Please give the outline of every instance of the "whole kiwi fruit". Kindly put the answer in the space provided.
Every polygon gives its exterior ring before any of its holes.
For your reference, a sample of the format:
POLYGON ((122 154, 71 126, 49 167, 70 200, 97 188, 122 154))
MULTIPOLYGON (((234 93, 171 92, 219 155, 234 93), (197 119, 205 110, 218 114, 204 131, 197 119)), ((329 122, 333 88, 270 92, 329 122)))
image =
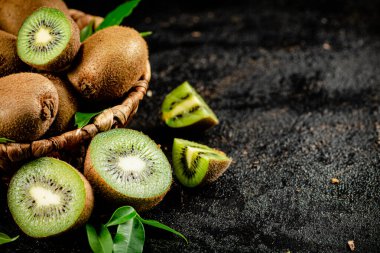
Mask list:
POLYGON ((72 69, 68 71, 68 77, 70 81, 82 96, 93 101, 110 101, 124 96, 142 76, 145 72, 148 59, 148 50, 146 42, 138 32, 132 28, 117 26, 112 26, 99 31, 84 41, 82 45, 72 69))
POLYGON ((23 23, 26 18, 39 8, 44 7, 56 8, 62 11, 69 16, 69 10, 66 5, 62 0, 0 0, 0 29, 15 35, 17 35, 19 30, 23 23))
POLYGON ((19 72, 26 71, 27 67, 20 59, 17 55, 17 48, 16 44, 17 42, 17 37, 9 33, 2 31, 0 31, 0 77, 19 72))
POLYGON ((29 142, 39 139, 49 128, 53 122, 57 113, 59 102, 57 90, 52 82, 47 78, 39 74, 33 73, 19 73, 0 78, 0 107, 0 137, 4 137, 19 142, 29 142))
POLYGON ((35 160, 23 165, 12 178, 8 190, 8 206, 13 217, 17 225, 28 235, 35 238, 44 238, 60 234, 84 224, 90 216, 93 208, 94 199, 91 186, 82 174, 66 162, 50 157, 44 157, 35 160))
POLYGON ((40 70, 44 70, 52 72, 57 72, 65 70, 71 63, 74 59, 80 47, 80 32, 78 27, 71 17, 58 9, 43 7, 38 9, 25 19, 18 33, 17 48, 17 53, 21 60, 33 67, 40 70))
POLYGON ((58 92, 59 102, 59 106, 57 114, 53 123, 45 135, 49 136, 55 136, 72 129, 74 126, 74 117, 79 108, 79 101, 78 96, 70 83, 65 76, 61 76, 50 74, 42 74, 49 79, 55 86, 58 92))

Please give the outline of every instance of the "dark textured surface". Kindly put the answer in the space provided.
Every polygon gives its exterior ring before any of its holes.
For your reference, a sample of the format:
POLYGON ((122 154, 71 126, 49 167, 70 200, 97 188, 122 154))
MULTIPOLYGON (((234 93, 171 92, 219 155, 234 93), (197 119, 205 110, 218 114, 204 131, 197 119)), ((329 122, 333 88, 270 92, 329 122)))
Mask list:
MULTIPOLYGON (((176 182, 160 206, 142 216, 159 220, 186 234, 191 242, 187 245, 177 238, 157 230, 148 229, 145 252, 288 252, 347 252, 347 240, 355 240, 356 252, 378 252, 380 247, 380 177, 378 133, 375 128, 380 120, 379 104, 380 100, 380 3, 374 1, 315 1, 309 5, 304 1, 190 1, 182 6, 173 1, 167 6, 161 1, 144 1, 127 23, 142 31, 151 30, 155 33, 148 39, 153 73, 151 85, 152 96, 145 98, 131 127, 142 130, 162 145, 168 156, 173 137, 183 137, 222 149, 234 159, 232 166, 217 182, 201 189, 186 190, 176 182), (221 124, 204 133, 181 133, 165 128, 159 119, 159 107, 165 94, 185 80, 189 80, 219 116, 221 124), (340 185, 330 183, 331 178, 339 178, 340 185)), ((24 235, 15 243, 0 247, 0 252, 89 252, 84 228, 61 237, 47 240, 28 239, 24 235)), ((103 15, 119 2, 109 3, 103 8, 103 1, 66 1, 72 6, 96 14, 103 15)), ((14 235, 20 233, 10 219, 8 212, 4 206, 1 210, 0 230, 14 235)), ((92 222, 106 221, 112 210, 101 209, 104 203, 98 202, 92 222)), ((2 194, 2 205, 6 205, 2 194)))

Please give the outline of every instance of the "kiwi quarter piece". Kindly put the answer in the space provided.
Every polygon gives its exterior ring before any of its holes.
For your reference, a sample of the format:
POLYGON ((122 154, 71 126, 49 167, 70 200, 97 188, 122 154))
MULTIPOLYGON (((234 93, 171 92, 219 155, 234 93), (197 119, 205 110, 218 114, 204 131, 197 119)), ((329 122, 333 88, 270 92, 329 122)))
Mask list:
POLYGON ((6 32, 2 31, 0 31, 0 77, 6 76, 7 75, 24 71, 28 68, 26 66, 17 55, 17 48, 16 44, 17 42, 17 38, 16 36, 6 32))
POLYGON ((163 198, 170 188, 172 181, 172 173, 170 165, 165 155, 155 142, 146 135, 135 130, 127 129, 115 129, 96 135, 90 143, 86 156, 84 174, 96 191, 108 199, 119 203, 131 205, 139 211, 145 211, 157 205, 163 198))
POLYGON ((17 50, 18 54, 22 61, 37 69, 55 72, 64 70, 74 59, 80 47, 80 35, 78 27, 71 18, 58 9, 42 7, 34 12, 25 20, 18 33, 17 50))
POLYGON ((5 137, 20 142, 29 142, 39 139, 50 127, 54 120, 58 110, 59 103, 57 90, 49 79, 39 74, 33 73, 17 73, 0 78, 0 110, 0 137, 5 137))
POLYGON ((65 3, 61 0, 0 0, 0 30, 5 31, 14 35, 17 35, 20 28, 25 19, 29 16, 36 10, 39 8, 44 7, 56 8, 62 11, 69 16, 69 10, 65 3))
POLYGON ((196 91, 188 82, 185 82, 170 92, 165 98, 161 108, 163 121, 170 127, 175 128, 187 128, 191 127, 203 130, 211 127, 219 123, 218 119, 214 113, 199 94, 196 91))
POLYGON ((42 238, 60 234, 85 223, 91 214, 93 206, 93 196, 92 189, 88 182, 75 168, 63 161, 54 158, 44 157, 25 164, 16 173, 11 180, 8 191, 8 206, 13 217, 16 223, 24 233, 31 237, 42 238))
POLYGON ((148 59, 148 51, 146 42, 138 32, 132 28, 117 26, 113 26, 101 30, 92 35, 83 42, 76 61, 74 62, 73 67, 68 73, 68 77, 70 81, 80 94, 85 98, 91 101, 97 101, 108 102, 123 97, 137 82, 145 73, 148 59))
POLYGON ((172 156, 174 171, 175 174, 180 183, 188 187, 193 187, 210 183, 216 180, 224 173, 231 163, 232 159, 228 157, 223 152, 198 143, 181 139, 175 138, 173 143, 172 156))

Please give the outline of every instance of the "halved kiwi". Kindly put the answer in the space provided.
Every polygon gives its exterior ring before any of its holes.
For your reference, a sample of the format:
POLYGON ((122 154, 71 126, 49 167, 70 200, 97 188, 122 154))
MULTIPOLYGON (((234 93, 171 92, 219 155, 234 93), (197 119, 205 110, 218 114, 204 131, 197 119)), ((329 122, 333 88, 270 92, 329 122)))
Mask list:
POLYGON ((15 221, 22 231, 29 236, 37 238, 42 238, 60 234, 85 223, 91 214, 93 206, 93 195, 91 187, 86 179, 75 169, 70 165, 64 162, 54 158, 44 157, 25 164, 16 173, 11 180, 8 191, 8 205, 11 213, 15 221))
POLYGON ((203 99, 188 82, 184 82, 179 86, 169 93, 165 98, 161 108, 163 121, 170 127, 174 128, 191 127, 202 129, 206 129, 211 127, 219 123, 218 119, 210 108, 203 99))
POLYGON ((134 206, 134 208, 140 211, 148 210, 158 204, 163 198, 170 188, 172 181, 172 173, 170 165, 165 155, 155 142, 141 132, 129 129, 116 129, 98 134, 94 137, 89 146, 85 160, 84 173, 96 191, 107 198, 113 201, 134 206))
POLYGON ((224 173, 231 163, 232 159, 228 157, 223 152, 198 143, 176 138, 175 138, 173 143, 172 156, 174 171, 175 174, 180 183, 188 187, 193 187, 210 183, 216 180, 224 173))
POLYGON ((37 69, 55 72, 65 69, 74 59, 80 47, 80 35, 78 27, 71 18, 58 9, 43 7, 32 13, 24 22, 18 33, 17 50, 20 59, 31 66, 37 69))

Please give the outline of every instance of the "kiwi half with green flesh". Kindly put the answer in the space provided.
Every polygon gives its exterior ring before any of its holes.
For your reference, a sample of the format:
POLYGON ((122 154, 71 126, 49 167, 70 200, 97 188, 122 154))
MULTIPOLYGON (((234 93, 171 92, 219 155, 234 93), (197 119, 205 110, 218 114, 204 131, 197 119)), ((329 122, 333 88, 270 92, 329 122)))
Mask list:
POLYGON ((214 113, 199 94, 196 91, 188 82, 185 82, 170 92, 165 98, 161 108, 163 121, 170 127, 175 128, 191 127, 203 130, 211 127, 219 123, 218 119, 214 113))
POLYGON ((33 73, 17 73, 0 78, 0 107, 0 136, 20 142, 29 142, 39 139, 50 127, 54 120, 58 110, 59 102, 57 90, 52 82, 47 78, 39 74, 33 73))
POLYGON ((163 198, 170 188, 172 181, 172 173, 170 165, 165 155, 155 142, 141 132, 129 129, 114 129, 96 135, 91 142, 86 155, 84 168, 84 174, 96 191, 106 198, 118 203, 127 204, 132 206, 139 211, 144 211, 150 209, 159 203, 163 198))
POLYGON ((62 0, 0 0, 0 30, 5 31, 14 35, 17 35, 21 26, 26 18, 39 8, 44 7, 56 8, 62 11, 69 16, 69 10, 66 5, 62 0))
POLYGON ((75 22, 68 16, 58 9, 43 7, 32 13, 24 22, 20 29, 18 34, 17 49, 18 55, 22 61, 35 68, 41 70, 56 72, 64 70, 74 59, 80 48, 80 34, 79 29, 75 22))
POLYGON ((180 183, 188 187, 193 187, 210 183, 216 180, 224 173, 231 163, 232 159, 228 157, 223 152, 198 143, 176 138, 175 138, 173 143, 172 156, 174 171, 175 174, 180 183))
POLYGON ((33 161, 26 164, 21 167, 12 178, 8 190, 8 206, 13 217, 16 223, 24 233, 31 237, 38 238, 44 238, 60 234, 85 223, 91 215, 94 199, 92 189, 87 180, 74 168, 66 162, 54 158, 44 157, 33 161))
POLYGON ((64 77, 54 75, 50 74, 42 74, 46 77, 54 84, 58 92, 59 102, 59 106, 57 114, 54 121, 49 129, 46 134, 48 136, 53 136, 61 134, 65 132, 74 128, 74 118, 75 114, 79 109, 79 100, 75 90, 73 88, 69 81, 64 77))
POLYGON ((17 37, 13 35, 3 31, 0 31, 0 77, 1 77, 15 73, 22 72, 26 70, 27 69, 27 65, 23 63, 17 55, 17 47, 16 45, 17 41, 17 37))
POLYGON ((98 101, 107 102, 124 96, 136 83, 141 78, 145 72, 148 59, 148 51, 146 42, 138 32, 132 28, 117 26, 113 26, 98 31, 83 42, 76 61, 73 68, 69 71, 68 76, 70 81, 76 89, 83 97, 93 101, 98 101))

